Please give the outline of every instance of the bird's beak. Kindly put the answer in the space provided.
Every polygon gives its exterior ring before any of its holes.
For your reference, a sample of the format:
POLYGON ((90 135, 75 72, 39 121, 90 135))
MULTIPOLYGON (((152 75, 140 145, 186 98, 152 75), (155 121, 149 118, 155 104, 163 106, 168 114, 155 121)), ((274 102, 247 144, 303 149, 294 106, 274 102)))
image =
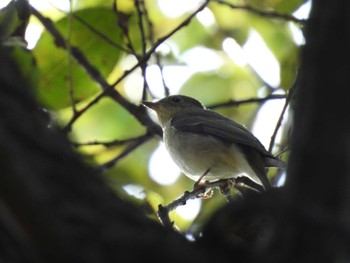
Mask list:
POLYGON ((158 104, 154 102, 147 101, 143 101, 140 103, 144 106, 153 110, 157 110, 158 107, 157 106, 158 104))

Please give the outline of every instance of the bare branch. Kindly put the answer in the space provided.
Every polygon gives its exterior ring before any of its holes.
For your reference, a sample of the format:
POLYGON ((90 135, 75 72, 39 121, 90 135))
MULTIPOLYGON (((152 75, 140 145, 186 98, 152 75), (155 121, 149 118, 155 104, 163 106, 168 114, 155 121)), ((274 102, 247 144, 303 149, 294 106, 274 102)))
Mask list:
POLYGON ((227 101, 229 102, 214 104, 207 107, 210 109, 214 109, 232 106, 239 106, 243 104, 254 103, 263 103, 269 100, 280 99, 285 99, 286 97, 286 95, 282 94, 278 94, 272 95, 274 94, 261 98, 253 98, 241 100, 233 100, 227 101))
POLYGON ((291 89, 288 94, 286 98, 286 99, 285 103, 278 120, 272 136, 271 137, 270 143, 269 146, 269 152, 272 152, 273 146, 274 146, 277 134, 280 128, 286 111, 289 105, 289 103, 291 99, 293 93, 293 89, 291 89))
POLYGON ((144 5, 142 4, 143 0, 134 0, 134 4, 136 8, 138 19, 138 25, 141 37, 142 49, 142 54, 144 55, 146 52, 146 48, 147 44, 145 31, 143 23, 143 17, 144 11, 143 13, 144 7, 143 9, 144 5))
MULTIPOLYGON (((144 16, 146 21, 146 26, 147 24, 149 34, 148 35, 148 40, 152 46, 155 44, 155 37, 153 24, 149 16, 148 11, 145 5, 144 6, 144 2, 142 2, 144 7, 143 12, 144 12, 144 16)), ((163 71, 163 66, 161 62, 161 57, 159 53, 155 51, 154 55, 156 62, 160 70, 160 71, 162 82, 164 89, 164 95, 167 96, 170 94, 170 91, 165 82, 163 71)), ((152 94, 151 95, 153 98, 152 94)), ((145 99, 147 98, 142 98, 145 99)))
POLYGON ((146 53, 138 62, 138 63, 134 65, 131 69, 125 72, 116 82, 112 84, 112 86, 116 86, 124 77, 147 61, 148 61, 151 56, 161 44, 171 37, 176 33, 182 28, 188 25, 195 16, 206 7, 209 1, 210 0, 206 0, 199 8, 190 15, 181 23, 169 33, 159 39, 158 40, 146 53))
POLYGON ((67 29, 67 70, 68 74, 67 75, 67 82, 69 95, 71 102, 71 107, 74 115, 77 111, 75 100, 73 84, 72 71, 72 61, 71 42, 70 44, 71 39, 73 18, 72 15, 72 9, 73 7, 72 0, 70 0, 69 3, 69 13, 67 14, 68 18, 67 29))
POLYGON ((119 162, 119 161, 125 157, 134 150, 152 138, 153 138, 153 135, 151 134, 146 134, 146 135, 138 137, 137 139, 132 141, 120 154, 111 160, 107 162, 99 167, 102 171, 105 171, 109 169, 119 162))
POLYGON ((291 15, 287 14, 283 14, 276 12, 270 11, 260 10, 248 5, 238 5, 222 0, 216 0, 217 3, 227 6, 233 9, 238 9, 247 11, 255 14, 260 16, 277 19, 293 22, 301 24, 305 24, 305 20, 303 19, 299 19, 291 15))
MULTIPOLYGON (((122 96, 119 92, 114 89, 114 86, 118 84, 142 63, 138 63, 130 70, 125 72, 118 80, 115 84, 111 86, 108 83, 97 68, 89 62, 85 55, 75 46, 71 45, 70 47, 71 51, 71 54, 74 58, 86 71, 91 78, 100 86, 103 91, 93 100, 86 106, 82 109, 76 112, 71 119, 63 129, 63 131, 68 132, 70 131, 73 124, 83 113, 98 102, 102 98, 105 96, 109 96, 110 97, 124 107, 128 111, 138 119, 141 123, 154 131, 154 133, 161 134, 160 130, 147 115, 146 110, 142 107, 137 106, 131 103, 122 96)), ((35 8, 31 7, 32 14, 37 17, 51 35, 53 36, 56 46, 67 50, 68 48, 67 44, 64 38, 56 28, 53 23, 50 19, 45 17, 39 12, 35 8)), ((151 54, 149 52, 148 59, 151 54)))
POLYGON ((104 142, 102 141, 93 141, 82 143, 75 142, 71 142, 71 143, 74 147, 91 146, 101 145, 108 148, 116 146, 118 146, 133 142, 143 140, 144 138, 149 136, 149 134, 145 134, 145 135, 140 136, 123 140, 116 140, 104 142))
POLYGON ((169 204, 165 206, 161 205, 158 206, 158 216, 163 225, 170 228, 173 226, 173 222, 171 221, 169 217, 169 213, 177 208, 177 207, 185 205, 189 200, 199 198, 213 189, 227 186, 228 182, 232 180, 233 179, 222 179, 224 180, 220 180, 213 182, 207 182, 203 185, 200 185, 200 187, 197 187, 191 191, 185 191, 183 195, 169 204))
POLYGON ((130 51, 130 50, 120 45, 111 39, 107 36, 103 34, 98 30, 93 27, 93 25, 92 25, 87 22, 82 18, 73 13, 72 12, 72 16, 79 22, 92 32, 98 36, 107 43, 116 48, 120 50, 126 52, 124 53, 129 53, 130 51))

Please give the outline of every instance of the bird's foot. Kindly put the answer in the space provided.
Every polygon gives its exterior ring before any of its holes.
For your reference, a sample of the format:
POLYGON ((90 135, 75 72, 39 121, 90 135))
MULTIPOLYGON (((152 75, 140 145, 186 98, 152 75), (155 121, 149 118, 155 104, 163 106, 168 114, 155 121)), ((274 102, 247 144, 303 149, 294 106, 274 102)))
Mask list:
POLYGON ((231 190, 234 186, 235 182, 234 179, 225 179, 223 184, 219 187, 221 194, 223 194, 225 196, 228 203, 232 201, 231 190))
MULTIPOLYGON (((207 187, 211 185, 210 184, 208 181, 204 181, 198 180, 198 182, 197 180, 193 186, 193 191, 194 191, 198 192, 197 197, 198 198, 204 199, 208 199, 212 197, 213 195, 213 190, 210 188, 207 187)), ((200 179, 202 179, 201 177, 200 179)))

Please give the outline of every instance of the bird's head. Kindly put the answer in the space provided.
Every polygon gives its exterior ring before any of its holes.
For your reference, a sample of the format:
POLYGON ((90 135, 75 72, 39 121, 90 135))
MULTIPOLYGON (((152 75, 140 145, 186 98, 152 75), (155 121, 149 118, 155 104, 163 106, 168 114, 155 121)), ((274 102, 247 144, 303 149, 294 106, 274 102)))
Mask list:
POLYGON ((204 109, 203 104, 196 100, 190 97, 181 95, 172 95, 155 102, 143 101, 142 104, 156 112, 158 118, 162 127, 172 118, 178 114, 185 112, 191 109, 204 109))

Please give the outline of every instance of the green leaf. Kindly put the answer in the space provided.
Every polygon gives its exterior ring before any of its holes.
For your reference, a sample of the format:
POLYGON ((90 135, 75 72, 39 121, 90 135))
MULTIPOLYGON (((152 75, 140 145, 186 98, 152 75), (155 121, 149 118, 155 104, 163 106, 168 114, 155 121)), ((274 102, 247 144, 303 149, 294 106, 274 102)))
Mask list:
POLYGON ((180 52, 181 53, 188 49, 189 49, 195 46, 198 46, 198 42, 204 44, 205 41, 208 37, 208 33, 205 28, 197 19, 193 19, 190 24, 184 27, 175 34, 170 40, 175 42, 180 52))
POLYGON ((144 132, 144 127, 123 107, 110 98, 106 97, 101 100, 82 115, 73 125, 73 132, 77 141, 84 142, 91 140, 105 141, 118 139, 129 138, 134 136, 138 136, 144 132))
POLYGON ((299 7, 306 1, 302 0, 263 0, 265 1, 257 0, 246 0, 246 3, 251 6, 258 9, 269 10, 273 10, 277 12, 290 13, 294 11, 299 7))
MULTIPOLYGON (((257 92, 260 85, 259 81, 256 78, 247 68, 231 67, 231 74, 219 76, 214 72, 209 74, 197 73, 186 82, 180 92, 182 94, 193 97, 201 101, 205 105, 207 106, 219 103, 224 103, 233 100, 245 99, 257 96, 257 92)), ((257 105, 251 104, 246 104, 239 107, 229 107, 218 110, 226 116, 234 116, 234 119, 239 122, 245 124, 251 120, 251 116, 257 105)))
POLYGON ((223 5, 213 5, 209 7, 213 13, 215 17, 216 22, 218 26, 216 30, 216 34, 212 37, 212 41, 215 40, 218 34, 220 33, 224 36, 221 38, 230 37, 235 39, 238 43, 243 44, 246 40, 249 34, 249 28, 250 30, 249 21, 249 17, 246 11, 237 9, 233 9, 223 5))
MULTIPOLYGON (((44 32, 41 37, 34 51, 37 58, 39 70, 41 74, 39 86, 37 90, 37 94, 40 101, 49 108, 56 109, 67 107, 71 105, 71 99, 69 93, 68 85, 71 84, 73 88, 74 98, 75 101, 85 100, 95 94, 100 89, 97 85, 80 65, 72 58, 70 64, 68 54, 65 50, 57 48, 52 37, 48 32, 44 32)), ((107 38, 117 44, 120 44, 122 39, 120 30, 117 25, 115 14, 112 10, 105 8, 91 8, 75 12, 74 15, 82 19, 91 26, 94 30, 100 32, 98 34, 76 19, 73 18, 73 22, 71 28, 70 44, 80 49, 84 54, 92 65, 106 78, 112 70, 120 57, 121 51, 103 38, 107 38)), ((54 24, 64 37, 67 37, 69 18, 66 16, 54 24)))

